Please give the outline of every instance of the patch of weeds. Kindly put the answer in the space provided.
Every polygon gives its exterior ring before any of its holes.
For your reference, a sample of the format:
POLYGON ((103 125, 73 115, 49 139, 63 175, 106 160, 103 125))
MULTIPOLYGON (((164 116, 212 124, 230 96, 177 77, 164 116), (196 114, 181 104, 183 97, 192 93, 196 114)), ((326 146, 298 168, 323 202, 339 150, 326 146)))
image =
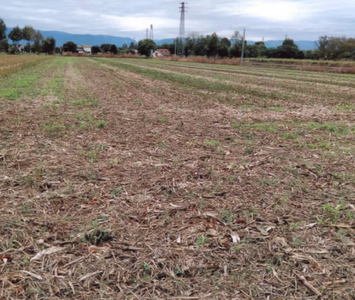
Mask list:
POLYGON ((169 117, 166 115, 162 115, 164 116, 161 116, 157 119, 161 122, 165 122, 165 123, 169 121, 169 117))
POLYGON ((85 122, 81 122, 79 128, 81 130, 85 130, 87 128, 87 124, 85 122))
POLYGON ((248 139, 248 140, 252 140, 254 137, 254 135, 250 133, 244 132, 242 133, 242 137, 248 139))
POLYGON ((143 281, 150 281, 151 279, 150 274, 151 276, 151 269, 149 265, 150 264, 144 263, 142 267, 143 269, 143 281))
POLYGON ((328 203, 323 206, 323 210, 327 213, 330 218, 331 222, 336 223, 340 215, 340 213, 342 206, 340 205, 334 208, 331 206, 332 205, 328 203))
POLYGON ((88 154, 89 159, 90 163, 94 163, 95 159, 96 161, 97 156, 98 156, 96 151, 94 149, 92 152, 91 150, 88 154))
POLYGON ((95 245, 99 245, 105 242, 111 241, 113 238, 113 236, 111 232, 102 230, 100 229, 95 229, 93 230, 92 230, 88 233, 85 234, 85 240, 90 243, 95 245))
POLYGON ((48 136, 59 136, 65 131, 66 127, 64 125, 58 124, 51 124, 49 125, 45 125, 43 126, 48 136))
POLYGON ((226 223, 230 223, 233 222, 234 218, 233 213, 231 209, 227 210, 223 210, 221 211, 221 215, 222 221, 223 219, 226 223))
POLYGON ((291 230, 295 229, 299 226, 300 222, 295 222, 297 223, 291 223, 290 226, 290 230, 291 230))
POLYGON ((295 247, 300 246, 302 241, 301 240, 299 237, 294 237, 291 243, 292 246, 295 247))
POLYGON ((207 241, 207 237, 205 236, 199 236, 197 239, 196 245, 197 243, 197 248, 198 250, 200 246, 204 245, 207 241))
POLYGON ((206 145, 209 146, 214 146, 212 147, 220 146, 221 144, 221 142, 217 140, 211 140, 207 139, 205 142, 206 145))
POLYGON ((0 89, 0 98, 5 98, 9 100, 15 100, 19 98, 19 91, 14 89, 0 89))
POLYGON ((338 110, 353 111, 355 110, 355 106, 351 105, 339 105, 341 106, 337 106, 336 109, 338 110))
POLYGON ((277 106, 269 108, 270 111, 278 112, 283 111, 286 109, 282 107, 277 105, 277 106))
POLYGON ((255 154, 253 150, 249 149, 246 149, 245 152, 245 154, 250 155, 254 155, 255 154))
POLYGON ((296 140, 298 137, 299 136, 295 133, 289 133, 285 132, 283 136, 284 139, 287 140, 296 140))
POLYGON ((69 104, 71 106, 96 106, 94 107, 98 106, 98 101, 94 99, 80 99, 82 100, 78 100, 70 101, 69 104))
POLYGON ((100 129, 105 128, 106 124, 106 122, 104 121, 98 121, 96 124, 97 128, 102 128, 100 129))
POLYGON ((111 195, 113 195, 113 197, 117 197, 118 196, 122 193, 123 189, 121 188, 115 188, 117 189, 112 189, 110 192, 111 195))

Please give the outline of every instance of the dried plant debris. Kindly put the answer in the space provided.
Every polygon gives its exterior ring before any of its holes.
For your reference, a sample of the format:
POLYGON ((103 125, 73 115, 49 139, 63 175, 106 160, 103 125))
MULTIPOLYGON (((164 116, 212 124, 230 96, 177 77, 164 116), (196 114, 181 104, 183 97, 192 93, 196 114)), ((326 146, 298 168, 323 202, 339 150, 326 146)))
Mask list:
MULTIPOLYGON (((232 66, 158 60, 70 57, 48 57, 28 63, 19 56, 19 64, 26 63, 24 67, 10 68, 0 82, 0 274, 0 299, 310 299, 355 299, 355 239, 355 173, 354 150, 355 116, 354 112, 355 75, 301 71, 268 67, 232 66)), ((8 64, 16 65, 15 56, 8 64)))

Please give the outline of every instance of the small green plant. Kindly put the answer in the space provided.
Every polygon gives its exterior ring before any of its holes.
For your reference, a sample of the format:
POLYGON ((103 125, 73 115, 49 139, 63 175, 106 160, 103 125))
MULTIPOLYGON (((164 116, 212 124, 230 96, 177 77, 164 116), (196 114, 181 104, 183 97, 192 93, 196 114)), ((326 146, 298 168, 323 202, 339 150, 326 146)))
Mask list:
POLYGON ((291 230, 295 229, 299 226, 300 222, 295 222, 297 223, 292 223, 290 224, 290 228, 291 230))
POLYGON ((94 150, 92 151, 90 151, 89 154, 88 153, 90 163, 94 163, 95 159, 96 161, 97 156, 97 152, 94 150))
POLYGON ((283 136, 285 140, 296 140, 298 136, 297 134, 293 133, 289 133, 285 132, 283 136))
POLYGON ((234 218, 233 213, 231 209, 227 210, 223 210, 221 211, 221 215, 222 221, 223 219, 226 223, 230 223, 233 222, 234 218))
MULTIPOLYGON (((85 234, 85 236, 84 236, 86 241, 96 245, 99 245, 105 242, 109 241, 113 239, 113 236, 111 232, 102 230, 97 228, 96 228, 85 234)), ((95 220, 92 225, 94 227, 98 226, 97 225, 97 221, 95 220)))
POLYGON ((115 197, 119 196, 122 192, 122 188, 115 188, 117 189, 113 189, 110 191, 111 195, 113 195, 115 197))
POLYGON ((104 121, 101 121, 97 122, 96 126, 97 124, 97 128, 105 128, 106 124, 106 122, 104 121))
POLYGON ((56 124, 52 124, 48 125, 45 125, 43 126, 48 136, 58 136, 62 134, 65 130, 65 126, 64 125, 56 124))
POLYGON ((165 122, 165 123, 169 121, 169 117, 166 115, 162 115, 164 116, 160 116, 159 119, 160 122, 165 122))
POLYGON ((197 249, 202 245, 204 245, 207 241, 207 237, 205 236, 199 236, 197 239, 197 249))
POLYGON ((207 146, 214 146, 212 147, 220 146, 221 144, 221 142, 217 140, 211 140, 207 139, 205 142, 207 146))
POLYGON ((340 214, 341 206, 342 205, 339 205, 335 208, 334 208, 328 203, 323 206, 323 210, 326 211, 331 219, 331 221, 335 223, 338 219, 340 214))

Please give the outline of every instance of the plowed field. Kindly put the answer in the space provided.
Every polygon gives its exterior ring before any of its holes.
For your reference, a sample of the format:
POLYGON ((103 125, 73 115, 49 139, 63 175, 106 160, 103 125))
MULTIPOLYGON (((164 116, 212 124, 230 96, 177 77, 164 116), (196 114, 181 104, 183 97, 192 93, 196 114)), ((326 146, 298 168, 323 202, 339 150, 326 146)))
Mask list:
POLYGON ((355 299, 355 75, 319 73, 271 68, 224 66, 139 59, 120 59, 65 57, 40 59, 30 67, 15 69, 0 80, 0 299, 301 299, 355 299))

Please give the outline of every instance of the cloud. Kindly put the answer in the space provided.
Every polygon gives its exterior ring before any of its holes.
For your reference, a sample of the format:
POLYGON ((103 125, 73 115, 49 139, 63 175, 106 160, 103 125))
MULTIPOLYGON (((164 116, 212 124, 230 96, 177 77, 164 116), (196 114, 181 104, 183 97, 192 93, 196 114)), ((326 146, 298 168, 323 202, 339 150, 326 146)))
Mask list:
MULTIPOLYGON (((355 0, 245 0, 241 1, 233 0, 195 0, 189 2, 186 17, 186 34, 193 31, 203 34, 210 34, 214 32, 224 36, 231 36, 234 30, 241 30, 246 27, 247 37, 251 40, 257 40, 263 37, 267 39, 283 39, 286 34, 291 37, 298 40, 315 40, 321 35, 352 35, 355 21, 355 0)), ((19 26, 30 24, 37 29, 64 31, 72 33, 79 33, 102 34, 134 37, 138 39, 145 37, 145 29, 154 24, 154 38, 164 38, 177 36, 179 28, 179 1, 173 0, 130 1, 92 0, 79 1, 65 0, 60 1, 24 0, 16 0, 10 1, 0 0, 0 18, 4 19, 8 27, 19 26)))

